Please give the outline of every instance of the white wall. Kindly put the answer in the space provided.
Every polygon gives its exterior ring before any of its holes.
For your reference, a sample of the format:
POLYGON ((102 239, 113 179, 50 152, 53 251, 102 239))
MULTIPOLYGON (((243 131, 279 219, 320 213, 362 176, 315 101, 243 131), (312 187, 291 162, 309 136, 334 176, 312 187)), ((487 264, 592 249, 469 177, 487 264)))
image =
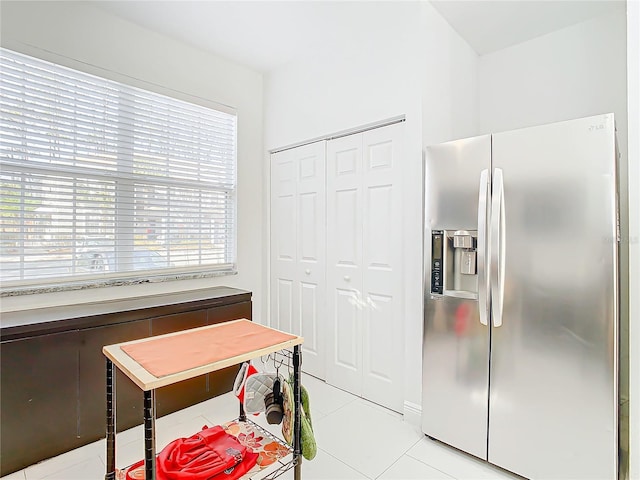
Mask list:
POLYGON ((625 10, 621 8, 610 14, 577 24, 517 45, 480 57, 479 68, 480 133, 495 132, 598 114, 615 112, 617 124, 626 149, 626 25, 625 10))
POLYGON ((629 179, 628 183, 629 199, 629 284, 630 298, 629 313, 630 323, 629 327, 630 345, 629 359, 630 367, 630 381, 629 390, 630 394, 629 415, 630 441, 629 479, 640 480, 640 295, 640 228, 640 64, 640 1, 629 1, 627 7, 627 80, 629 141, 628 146, 628 163, 629 179))
POLYGON ((238 275, 186 281, 175 281, 137 286, 102 288, 62 293, 2 298, 2 311, 13 311, 53 305, 62 305, 225 285, 253 291, 254 319, 264 318, 264 289, 262 269, 265 250, 262 241, 263 220, 261 210, 254 207, 262 202, 262 103, 262 77, 259 73, 125 21, 93 6, 88 2, 1 2, 1 40, 2 46, 91 73, 181 97, 190 96, 235 107, 238 115, 238 275))
POLYGON ((474 133, 477 111, 474 82, 477 56, 427 2, 367 2, 359 4, 366 22, 355 22, 343 49, 308 58, 279 68, 265 77, 265 142, 267 149, 274 149, 405 114, 405 156, 403 168, 404 215, 405 317, 405 405, 415 413, 421 402, 422 292, 422 147, 425 139, 436 142, 474 133), (461 111, 465 112, 464 121, 457 121, 461 111), (443 77, 443 72, 448 72, 456 79, 443 77), (457 80, 458 74, 467 78, 457 80))
POLYGON ((422 139, 425 146, 477 135, 479 123, 478 73, 479 57, 461 37, 455 33, 447 22, 428 2, 423 5, 421 30, 423 37, 421 43, 423 47, 418 60, 423 70, 421 77, 422 93, 422 114, 423 122, 422 139))
POLYGON ((341 13, 353 16, 353 27, 339 51, 322 52, 310 55, 305 59, 278 68, 265 76, 265 142, 268 149, 280 147, 406 113, 420 117, 420 107, 418 103, 420 84, 416 74, 419 70, 415 59, 420 7, 417 2, 382 2, 378 5, 367 1, 361 4, 361 14, 347 10, 341 13), (367 22, 357 22, 358 17, 365 17, 367 22))

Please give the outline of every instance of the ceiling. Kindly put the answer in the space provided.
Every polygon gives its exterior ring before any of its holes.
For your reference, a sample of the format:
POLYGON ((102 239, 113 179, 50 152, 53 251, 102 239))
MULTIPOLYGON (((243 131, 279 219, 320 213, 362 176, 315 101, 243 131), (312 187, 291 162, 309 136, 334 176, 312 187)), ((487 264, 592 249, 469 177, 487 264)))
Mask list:
MULTIPOLYGON (((138 0, 118 1, 105 0, 92 2, 96 6, 132 22, 264 72, 308 55, 334 51, 354 41, 353 33, 360 24, 384 36, 389 19, 401 18, 416 5, 409 1, 310 1, 306 0, 290 1, 263 0, 259 1, 195 1, 191 0, 153 1, 138 0)), ((546 0, 536 1, 514 0, 501 1, 487 0, 438 0, 431 3, 480 56, 623 7, 626 2, 615 0, 546 0)))
POLYGON ((625 8, 625 1, 609 0, 592 1, 572 0, 555 0, 531 1, 519 0, 503 1, 469 0, 433 0, 432 3, 439 12, 479 55, 487 54, 543 35, 557 30, 607 13, 619 8, 625 8))

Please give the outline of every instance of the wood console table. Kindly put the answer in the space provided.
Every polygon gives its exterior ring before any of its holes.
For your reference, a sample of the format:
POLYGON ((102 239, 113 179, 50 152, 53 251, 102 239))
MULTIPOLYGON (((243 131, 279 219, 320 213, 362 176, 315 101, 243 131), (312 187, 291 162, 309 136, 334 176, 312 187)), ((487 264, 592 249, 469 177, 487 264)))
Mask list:
MULTIPOLYGON (((224 323, 103 347, 103 352, 106 357, 107 439, 106 480, 116 480, 115 409, 115 376, 114 365, 124 373, 143 391, 144 404, 145 480, 155 480, 156 472, 155 427, 155 388, 169 385, 269 354, 292 349, 294 406, 293 453, 294 479, 299 480, 301 476, 301 387, 300 374, 302 337, 288 334, 242 319, 224 323)), ((239 421, 247 421, 241 403, 239 421)))

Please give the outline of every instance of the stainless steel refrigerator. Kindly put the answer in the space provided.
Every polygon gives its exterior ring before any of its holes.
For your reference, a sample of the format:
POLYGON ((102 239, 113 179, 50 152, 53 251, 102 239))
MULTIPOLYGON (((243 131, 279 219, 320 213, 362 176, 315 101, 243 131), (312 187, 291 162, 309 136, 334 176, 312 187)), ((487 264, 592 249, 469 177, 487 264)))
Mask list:
POLYGON ((618 247, 619 237, 615 127, 612 113, 592 117, 449 142, 427 148, 425 175, 425 288, 422 425, 424 434, 530 479, 579 480, 611 480, 617 478, 618 436, 618 247))

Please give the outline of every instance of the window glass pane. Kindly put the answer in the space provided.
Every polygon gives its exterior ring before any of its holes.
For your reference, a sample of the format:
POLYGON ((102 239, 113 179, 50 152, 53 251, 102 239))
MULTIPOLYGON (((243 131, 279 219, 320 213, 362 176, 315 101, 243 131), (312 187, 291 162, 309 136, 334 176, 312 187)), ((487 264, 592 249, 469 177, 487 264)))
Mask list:
POLYGON ((0 187, 1 271, 3 287, 86 279, 137 276, 149 272, 191 272, 209 270, 233 271, 235 265, 236 116, 75 71, 0 48, 0 187))

